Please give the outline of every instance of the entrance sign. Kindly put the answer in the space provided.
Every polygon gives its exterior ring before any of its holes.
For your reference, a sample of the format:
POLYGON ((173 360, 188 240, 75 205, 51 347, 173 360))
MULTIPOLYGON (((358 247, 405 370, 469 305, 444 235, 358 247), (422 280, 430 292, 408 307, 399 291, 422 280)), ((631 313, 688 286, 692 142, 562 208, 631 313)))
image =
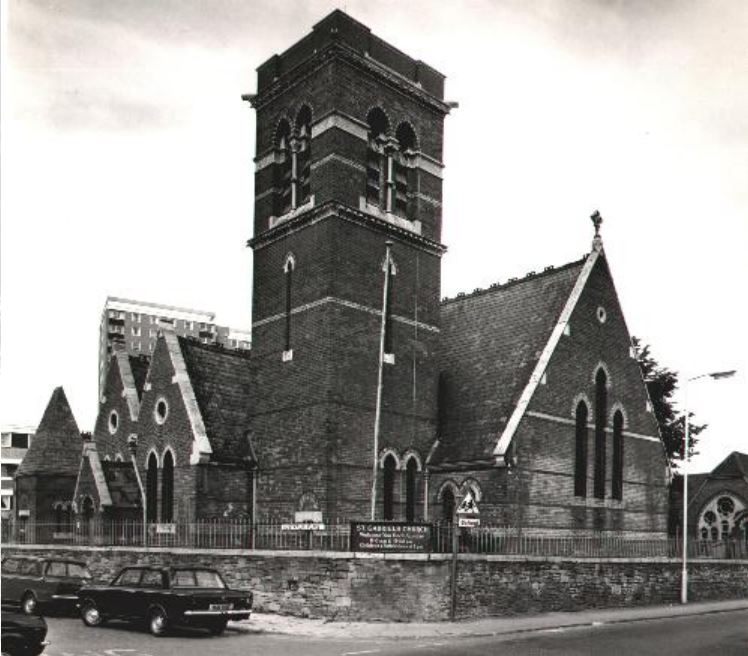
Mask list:
POLYGON ((401 522, 351 522, 351 550, 355 552, 406 552, 427 553, 431 551, 432 537, 432 528, 430 524, 417 524, 401 522))

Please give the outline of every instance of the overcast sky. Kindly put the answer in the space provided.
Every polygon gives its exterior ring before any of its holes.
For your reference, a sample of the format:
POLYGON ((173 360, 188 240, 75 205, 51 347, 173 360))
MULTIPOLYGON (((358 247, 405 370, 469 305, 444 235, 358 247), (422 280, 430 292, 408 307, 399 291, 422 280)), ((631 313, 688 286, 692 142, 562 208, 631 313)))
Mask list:
POLYGON ((650 344, 660 362, 687 376, 722 369, 739 369, 736 379, 695 383, 688 394, 698 420, 709 423, 695 469, 709 469, 734 449, 748 452, 745 412, 748 388, 748 3, 739 0, 532 0, 371 2, 195 0, 10 0, 3 2, 2 157, 0 421, 36 425, 54 387, 63 384, 81 429, 92 429, 96 411, 98 324, 107 294, 214 311, 220 324, 250 326, 251 250, 244 246, 252 228, 254 114, 239 95, 256 90, 255 67, 308 33, 314 23, 338 6, 411 56, 426 61, 447 76, 447 98, 461 104, 446 120, 443 288, 445 297, 578 258, 589 250, 592 233, 589 215, 598 208, 604 216, 602 235, 630 331, 650 344))

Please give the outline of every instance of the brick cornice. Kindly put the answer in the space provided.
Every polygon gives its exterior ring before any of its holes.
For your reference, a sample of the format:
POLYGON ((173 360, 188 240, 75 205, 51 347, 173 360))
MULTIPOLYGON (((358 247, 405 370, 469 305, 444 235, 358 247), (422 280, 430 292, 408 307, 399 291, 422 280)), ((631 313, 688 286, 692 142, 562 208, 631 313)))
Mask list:
POLYGON ((417 84, 375 60, 361 55, 350 47, 342 43, 334 43, 323 48, 288 72, 279 77, 273 84, 254 97, 251 105, 256 109, 261 109, 292 87, 317 72, 320 67, 335 59, 339 59, 376 78, 390 87, 408 96, 430 110, 445 115, 451 110, 448 104, 425 91, 417 84))
POLYGON ((261 249, 290 234, 329 218, 336 218, 358 224, 386 235, 392 235, 415 246, 428 253, 439 257, 447 250, 446 246, 379 218, 364 211, 354 209, 333 200, 319 206, 311 208, 288 220, 284 221, 252 238, 247 241, 247 245, 255 250, 261 249))

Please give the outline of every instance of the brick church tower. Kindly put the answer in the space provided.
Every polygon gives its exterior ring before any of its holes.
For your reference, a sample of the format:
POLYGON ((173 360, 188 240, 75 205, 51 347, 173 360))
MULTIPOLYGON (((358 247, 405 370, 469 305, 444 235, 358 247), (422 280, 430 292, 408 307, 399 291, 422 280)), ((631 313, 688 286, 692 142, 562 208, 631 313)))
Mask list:
POLYGON ((337 9, 314 26, 310 35, 258 67, 257 95, 244 97, 252 102, 257 118, 254 237, 248 242, 254 252, 252 327, 253 390, 249 438, 257 457, 256 505, 259 516, 291 517, 295 511, 322 511, 326 520, 335 516, 365 518, 369 514, 377 432, 376 516, 389 519, 420 519, 424 512, 424 465, 436 433, 440 283, 443 121, 450 108, 443 100, 444 75, 411 58, 375 36, 367 28, 337 9), (377 422, 378 388, 381 411, 377 422))

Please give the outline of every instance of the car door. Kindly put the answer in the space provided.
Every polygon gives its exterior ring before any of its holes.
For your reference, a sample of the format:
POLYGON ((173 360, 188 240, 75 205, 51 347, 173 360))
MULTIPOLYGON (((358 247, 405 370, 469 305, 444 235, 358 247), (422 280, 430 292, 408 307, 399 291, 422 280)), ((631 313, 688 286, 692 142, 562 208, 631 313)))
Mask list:
POLYGON ((139 606, 132 611, 140 617, 146 617, 150 606, 159 603, 163 605, 164 597, 164 576, 162 570, 158 569, 145 569, 140 582, 140 593, 137 598, 139 606))
POLYGON ((37 595, 40 601, 42 600, 46 601, 50 599, 52 595, 56 593, 58 589, 64 582, 67 576, 67 564, 63 561, 51 560, 46 562, 46 569, 37 595))
POLYGON ((12 557, 8 557, 2 560, 2 602, 7 603, 18 603, 22 591, 20 581, 20 559, 12 557))
POLYGON ((134 611, 136 607, 135 599, 139 592, 139 582, 144 568, 125 568, 105 592, 106 600, 102 605, 100 609, 104 614, 113 617, 129 618, 135 616, 134 611))

